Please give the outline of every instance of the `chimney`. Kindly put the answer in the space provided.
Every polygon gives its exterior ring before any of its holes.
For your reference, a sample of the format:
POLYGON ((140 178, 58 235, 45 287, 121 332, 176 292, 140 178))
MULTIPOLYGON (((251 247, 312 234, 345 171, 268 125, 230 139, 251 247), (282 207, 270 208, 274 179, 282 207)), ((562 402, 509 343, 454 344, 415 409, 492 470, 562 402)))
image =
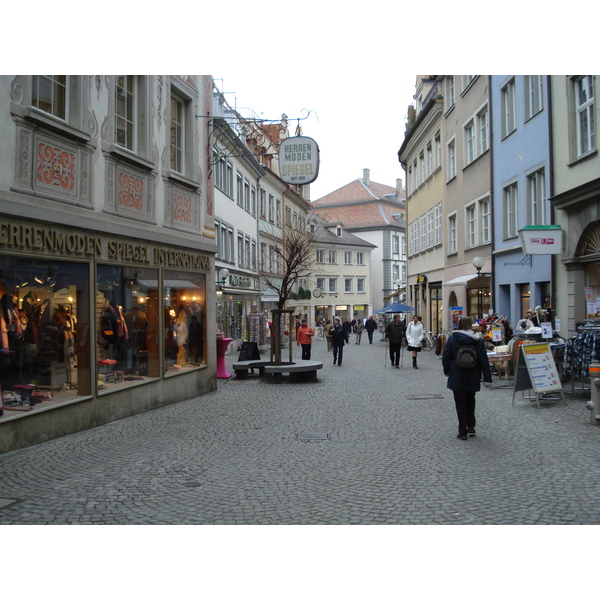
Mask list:
POLYGON ((396 191, 399 197, 400 196, 401 196, 403 192, 403 181, 401 178, 397 178, 396 181, 396 191))
POLYGON ((364 169, 363 170, 363 181, 366 186, 370 186, 370 169, 366 168, 364 169))

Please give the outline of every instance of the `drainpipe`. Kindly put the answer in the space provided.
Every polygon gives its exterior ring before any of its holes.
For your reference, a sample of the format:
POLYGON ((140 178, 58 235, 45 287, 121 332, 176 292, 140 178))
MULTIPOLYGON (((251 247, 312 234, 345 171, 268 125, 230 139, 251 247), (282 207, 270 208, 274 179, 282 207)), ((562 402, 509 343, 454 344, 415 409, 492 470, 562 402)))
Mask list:
POLYGON ((491 286, 492 294, 491 298, 490 309, 496 304, 496 314, 499 314, 496 300, 495 299, 496 292, 495 285, 496 276, 495 275, 495 260, 494 256, 495 244, 494 225, 495 221, 494 216, 495 212, 494 207, 494 177, 493 128, 491 121, 493 113, 492 108, 492 78, 491 74, 488 78, 489 101, 488 99, 488 113, 490 120, 490 124, 489 128, 490 134, 489 146, 490 150, 490 217, 491 237, 492 243, 490 256, 491 262, 491 286))
MULTIPOLYGON (((548 128, 549 142, 548 171, 549 193, 549 199, 553 198, 554 194, 554 169, 553 167, 554 161, 552 115, 552 96, 551 87, 552 75, 546 75, 548 104, 548 128)), ((556 266, 556 262, 557 258, 551 254, 551 301, 555 318, 556 320, 556 290, 555 286, 556 266)), ((555 224, 554 212, 554 208, 551 202, 550 209, 550 224, 555 224)))

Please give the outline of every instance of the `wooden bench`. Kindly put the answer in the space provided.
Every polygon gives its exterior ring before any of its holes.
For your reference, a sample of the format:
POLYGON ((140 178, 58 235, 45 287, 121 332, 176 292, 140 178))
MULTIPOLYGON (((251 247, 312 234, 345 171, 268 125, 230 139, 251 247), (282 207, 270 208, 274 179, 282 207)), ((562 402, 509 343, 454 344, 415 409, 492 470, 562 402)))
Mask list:
POLYGON ((307 360, 302 360, 297 362, 289 364, 274 365, 269 363, 264 367, 265 374, 272 375, 275 383, 280 383, 284 373, 289 374, 290 382, 310 381, 317 382, 317 370, 322 369, 323 363, 319 361, 307 360))
POLYGON ((264 367, 269 364, 269 361, 261 360, 249 360, 247 361, 239 361, 233 364, 232 367, 235 372, 236 379, 247 379, 250 370, 253 374, 255 369, 259 369, 259 376, 264 376, 264 367))

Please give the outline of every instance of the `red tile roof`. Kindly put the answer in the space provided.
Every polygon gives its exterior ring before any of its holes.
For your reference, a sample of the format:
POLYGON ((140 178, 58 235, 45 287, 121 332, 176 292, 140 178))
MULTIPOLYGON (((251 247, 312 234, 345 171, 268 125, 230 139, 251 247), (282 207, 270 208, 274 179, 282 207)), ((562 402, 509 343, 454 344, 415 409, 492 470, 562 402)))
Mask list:
POLYGON ((405 207, 403 203, 384 197, 391 194, 395 197, 396 191, 393 187, 373 182, 368 187, 364 184, 362 179, 358 179, 311 203, 311 210, 325 218, 330 222, 340 221, 345 229, 360 228, 375 228, 392 224, 397 226, 402 224, 393 215, 405 214, 405 207))

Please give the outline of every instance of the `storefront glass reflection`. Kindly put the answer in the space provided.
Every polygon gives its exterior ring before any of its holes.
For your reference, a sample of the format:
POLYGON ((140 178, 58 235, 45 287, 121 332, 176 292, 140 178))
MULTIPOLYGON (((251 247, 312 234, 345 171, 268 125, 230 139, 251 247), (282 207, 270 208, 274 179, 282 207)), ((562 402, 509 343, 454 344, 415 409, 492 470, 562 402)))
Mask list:
POLYGON ((96 305, 98 385, 99 390, 110 390, 129 384, 142 381, 159 376, 158 327, 158 275, 156 269, 126 267, 111 265, 97 265, 96 305))
POLYGON ((205 275, 185 273, 177 271, 165 270, 164 275, 163 306, 164 312, 164 331, 165 373, 174 374, 206 364, 206 333, 205 329, 206 313, 206 280, 205 275))
POLYGON ((3 405, 3 419, 72 400, 91 393, 91 374, 89 360, 90 325, 89 304, 89 269, 87 264, 52 260, 24 259, 0 255, 0 382, 3 405))

